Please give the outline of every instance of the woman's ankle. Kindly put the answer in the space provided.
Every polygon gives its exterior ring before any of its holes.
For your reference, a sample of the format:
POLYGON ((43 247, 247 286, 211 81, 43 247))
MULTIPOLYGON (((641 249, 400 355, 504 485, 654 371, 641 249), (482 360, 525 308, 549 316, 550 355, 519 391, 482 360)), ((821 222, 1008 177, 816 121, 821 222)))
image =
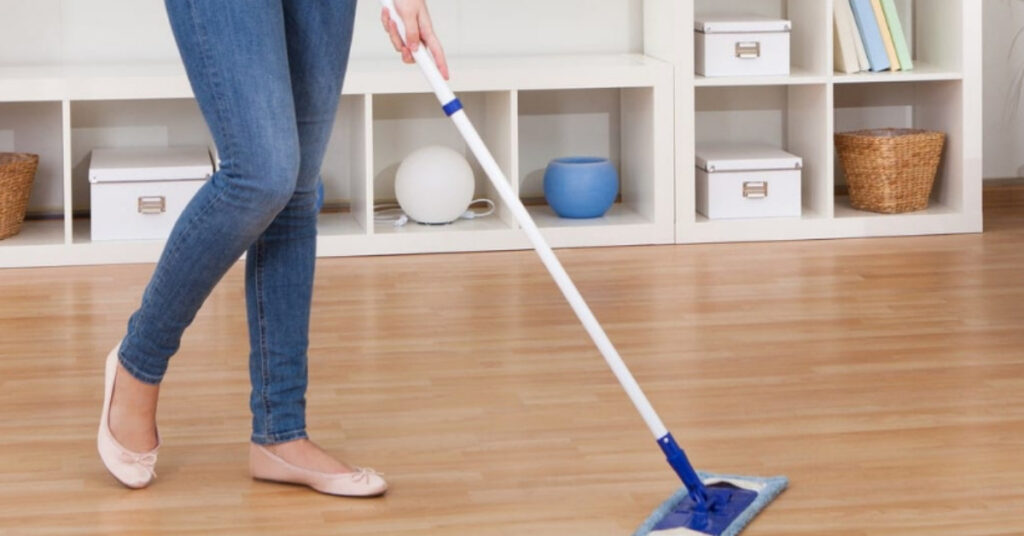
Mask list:
POLYGON ((135 378, 119 364, 115 380, 109 420, 110 431, 116 440, 128 449, 137 452, 146 452, 156 447, 158 442, 155 419, 159 393, 159 384, 148 384, 135 378))

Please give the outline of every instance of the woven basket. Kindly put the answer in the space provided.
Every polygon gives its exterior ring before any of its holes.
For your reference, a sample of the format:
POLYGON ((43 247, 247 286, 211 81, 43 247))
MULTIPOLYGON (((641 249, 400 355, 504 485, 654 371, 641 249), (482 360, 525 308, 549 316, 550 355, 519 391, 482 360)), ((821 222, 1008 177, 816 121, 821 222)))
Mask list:
POLYGON ((907 129, 878 129, 835 134, 835 140, 839 158, 846 175, 850 196, 851 205, 856 209, 889 214, 911 212, 927 208, 945 144, 945 133, 907 129))
POLYGON ((0 239, 8 238, 19 233, 24 220, 32 185, 38 165, 39 159, 38 155, 19 153, 0 153, 0 239))

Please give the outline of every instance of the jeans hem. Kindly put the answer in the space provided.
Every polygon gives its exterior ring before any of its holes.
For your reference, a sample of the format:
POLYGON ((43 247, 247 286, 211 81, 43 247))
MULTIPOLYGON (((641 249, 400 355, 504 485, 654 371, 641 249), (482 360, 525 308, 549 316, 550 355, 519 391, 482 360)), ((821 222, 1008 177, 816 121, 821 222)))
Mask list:
POLYGON ((252 434, 251 441, 259 445, 271 445, 299 439, 308 439, 307 431, 306 432, 305 428, 297 430, 282 433, 268 434, 252 434))
POLYGON ((137 380, 150 385, 158 385, 162 380, 162 375, 153 375, 143 371, 125 357, 123 347, 118 351, 118 359, 123 368, 133 376, 137 380))

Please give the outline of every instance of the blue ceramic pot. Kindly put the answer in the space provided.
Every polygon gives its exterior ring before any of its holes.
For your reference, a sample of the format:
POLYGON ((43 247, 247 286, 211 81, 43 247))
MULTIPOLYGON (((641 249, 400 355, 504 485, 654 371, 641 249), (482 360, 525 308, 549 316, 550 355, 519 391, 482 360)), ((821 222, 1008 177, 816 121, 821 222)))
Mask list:
POLYGON ((544 178, 544 191, 547 202, 560 217, 576 219, 597 218, 602 216, 610 209, 618 195, 619 187, 619 178, 616 168, 608 159, 595 157, 571 157, 552 160, 547 167, 544 178))

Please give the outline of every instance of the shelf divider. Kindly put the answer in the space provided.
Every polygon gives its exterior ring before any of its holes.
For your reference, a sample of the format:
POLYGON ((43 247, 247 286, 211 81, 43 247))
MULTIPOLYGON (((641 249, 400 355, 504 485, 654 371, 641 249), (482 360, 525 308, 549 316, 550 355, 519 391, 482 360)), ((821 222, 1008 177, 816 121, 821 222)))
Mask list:
POLYGON ((373 94, 367 94, 363 96, 362 118, 362 138, 360 146, 361 151, 354 152, 358 155, 358 161, 353 163, 352 169, 353 175, 350 180, 351 211, 357 222, 368 235, 374 235, 373 183, 374 178, 373 161, 374 144, 373 131, 373 94))
POLYGON ((71 244, 73 240, 73 220, 72 177, 71 126, 71 108, 69 99, 63 99, 61 103, 62 111, 62 125, 61 129, 62 143, 62 179, 63 201, 64 244, 71 244))

